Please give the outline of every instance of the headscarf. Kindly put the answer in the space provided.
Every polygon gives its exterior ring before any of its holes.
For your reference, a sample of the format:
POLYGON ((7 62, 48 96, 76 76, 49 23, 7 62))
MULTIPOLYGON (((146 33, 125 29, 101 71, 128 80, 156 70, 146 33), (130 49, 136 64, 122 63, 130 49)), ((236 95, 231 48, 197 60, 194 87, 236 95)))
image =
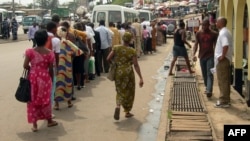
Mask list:
POLYGON ((122 38, 124 42, 129 43, 130 42, 132 38, 132 34, 129 32, 125 32, 122 38))

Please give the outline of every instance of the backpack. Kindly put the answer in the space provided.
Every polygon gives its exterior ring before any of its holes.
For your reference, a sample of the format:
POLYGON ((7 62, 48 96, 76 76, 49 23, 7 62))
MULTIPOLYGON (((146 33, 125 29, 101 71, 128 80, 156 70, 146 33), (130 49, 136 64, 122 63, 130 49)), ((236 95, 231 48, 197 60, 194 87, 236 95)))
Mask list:
POLYGON ((85 43, 83 43, 81 39, 77 36, 76 31, 74 32, 75 36, 75 43, 74 44, 80 49, 85 53, 83 54, 89 54, 89 50, 85 43))
POLYGON ((47 43, 46 41, 45 47, 51 50, 53 50, 52 47, 52 40, 53 36, 48 36, 47 43))

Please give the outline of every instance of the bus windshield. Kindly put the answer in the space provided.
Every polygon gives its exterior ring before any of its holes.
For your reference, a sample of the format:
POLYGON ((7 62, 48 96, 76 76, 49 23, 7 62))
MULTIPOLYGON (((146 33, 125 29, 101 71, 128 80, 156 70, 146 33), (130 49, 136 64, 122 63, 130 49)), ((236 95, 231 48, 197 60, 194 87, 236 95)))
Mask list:
POLYGON ((26 17, 22 20, 24 20, 24 22, 32 22, 36 20, 36 18, 34 17, 26 17))
POLYGON ((117 23, 122 21, 121 16, 121 11, 109 11, 109 22, 117 23))
POLYGON ((139 13, 139 17, 140 19, 144 18, 146 20, 144 21, 149 21, 149 13, 145 12, 141 12, 139 13))

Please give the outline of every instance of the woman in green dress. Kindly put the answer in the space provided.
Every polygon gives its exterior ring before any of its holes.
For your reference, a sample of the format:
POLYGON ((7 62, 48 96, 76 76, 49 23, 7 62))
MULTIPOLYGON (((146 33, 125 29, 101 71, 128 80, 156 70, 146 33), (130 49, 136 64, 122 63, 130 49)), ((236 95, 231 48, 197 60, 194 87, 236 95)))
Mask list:
POLYGON ((120 107, 121 105, 124 109, 126 119, 127 118, 129 118, 133 116, 132 112, 131 114, 130 112, 133 106, 135 94, 135 77, 132 65, 134 65, 134 68, 139 77, 139 86, 142 87, 143 85, 143 80, 141 74, 139 65, 137 59, 137 55, 135 49, 129 46, 132 37, 131 33, 127 32, 125 32, 122 38, 124 42, 124 44, 123 45, 115 46, 110 53, 107 58, 108 61, 114 60, 115 66, 116 64, 115 76, 114 81, 115 79, 115 84, 117 93, 116 98, 116 103, 117 105, 115 109, 114 118, 115 120, 119 120, 120 116, 120 107))

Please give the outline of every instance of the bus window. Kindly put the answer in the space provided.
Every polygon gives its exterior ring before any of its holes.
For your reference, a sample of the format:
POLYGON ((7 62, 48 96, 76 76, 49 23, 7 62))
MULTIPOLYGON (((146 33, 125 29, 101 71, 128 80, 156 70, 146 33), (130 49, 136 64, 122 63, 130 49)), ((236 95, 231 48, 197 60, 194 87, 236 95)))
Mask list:
POLYGON ((139 13, 139 17, 140 19, 144 18, 146 20, 144 21, 149 21, 149 13, 145 12, 141 12, 139 13))
POLYGON ((99 21, 102 20, 106 21, 106 13, 104 12, 98 12, 97 17, 97 22, 101 22, 99 21))
POLYGON ((117 23, 122 21, 121 16, 121 11, 109 11, 109 22, 117 23))
POLYGON ((125 22, 133 22, 136 17, 136 15, 134 13, 124 12, 125 22))

